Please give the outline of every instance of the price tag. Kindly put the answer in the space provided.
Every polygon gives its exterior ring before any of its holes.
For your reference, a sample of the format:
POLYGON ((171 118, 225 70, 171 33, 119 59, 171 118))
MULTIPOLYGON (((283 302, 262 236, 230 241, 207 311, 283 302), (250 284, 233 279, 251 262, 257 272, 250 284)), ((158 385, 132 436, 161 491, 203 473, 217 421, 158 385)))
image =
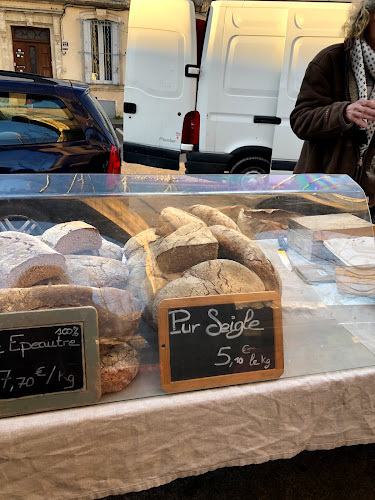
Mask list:
POLYGON ((94 307, 81 307, 0 314, 0 417, 89 404, 96 402, 100 397, 100 375, 97 320, 97 313, 94 307))
POLYGON ((161 385, 166 392, 174 392, 222 386, 276 378, 282 375, 284 368, 281 305, 280 295, 275 292, 256 292, 256 293, 170 299, 163 300, 159 307, 159 345, 161 372, 161 385))

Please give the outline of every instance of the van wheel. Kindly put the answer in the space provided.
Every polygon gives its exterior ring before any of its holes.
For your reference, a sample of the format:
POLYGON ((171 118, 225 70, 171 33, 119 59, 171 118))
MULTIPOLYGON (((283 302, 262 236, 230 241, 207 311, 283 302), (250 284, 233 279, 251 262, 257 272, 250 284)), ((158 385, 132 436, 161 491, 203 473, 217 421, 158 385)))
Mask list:
POLYGON ((270 167, 271 161, 263 157, 251 156, 247 156, 239 159, 231 166, 230 171, 231 174, 243 174, 247 175, 256 174, 270 174, 270 167))
POLYGON ((21 232, 35 236, 43 234, 43 230, 37 222, 30 218, 22 215, 13 214, 0 217, 0 232, 7 231, 14 231, 21 232))

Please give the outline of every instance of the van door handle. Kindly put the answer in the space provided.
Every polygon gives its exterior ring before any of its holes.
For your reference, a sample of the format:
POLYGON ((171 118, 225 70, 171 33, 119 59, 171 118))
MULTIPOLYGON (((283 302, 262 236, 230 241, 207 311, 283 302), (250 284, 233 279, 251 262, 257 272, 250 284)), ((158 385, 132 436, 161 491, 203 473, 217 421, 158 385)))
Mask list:
POLYGON ((136 112, 136 103, 124 102, 124 113, 129 114, 135 114, 136 112))
POLYGON ((253 121, 255 122, 253 123, 271 124, 275 124, 277 125, 281 123, 281 118, 274 116, 265 116, 255 115, 253 121))
POLYGON ((200 69, 198 65, 195 65, 189 64, 185 66, 185 76, 188 77, 194 78, 198 78, 200 73, 200 69))

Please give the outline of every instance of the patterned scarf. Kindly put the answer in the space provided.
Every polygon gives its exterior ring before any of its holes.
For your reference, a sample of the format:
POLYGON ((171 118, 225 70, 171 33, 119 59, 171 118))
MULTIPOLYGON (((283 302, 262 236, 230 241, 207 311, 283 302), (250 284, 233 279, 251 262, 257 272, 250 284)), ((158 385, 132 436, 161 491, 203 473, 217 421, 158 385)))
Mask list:
MULTIPOLYGON (((375 81, 375 52, 363 38, 361 39, 356 39, 351 54, 351 63, 358 89, 359 98, 374 100, 375 98, 375 84, 373 87, 369 96, 367 90, 366 71, 375 81)), ((360 159, 362 160, 365 153, 371 141, 375 131, 375 122, 369 122, 370 129, 366 131, 367 137, 367 143, 360 145, 360 159)))

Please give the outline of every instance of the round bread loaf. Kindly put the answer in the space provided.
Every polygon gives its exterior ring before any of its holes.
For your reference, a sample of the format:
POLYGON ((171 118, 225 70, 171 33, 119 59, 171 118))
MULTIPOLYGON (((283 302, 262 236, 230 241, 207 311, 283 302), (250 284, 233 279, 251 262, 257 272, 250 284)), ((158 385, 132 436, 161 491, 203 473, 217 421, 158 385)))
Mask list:
POLYGON ((0 288, 18 288, 29 287, 41 280, 51 278, 63 274, 66 270, 66 260, 64 256, 49 247, 34 236, 19 232, 13 231, 0 232, 0 288))
POLYGON ((268 238, 275 238, 288 228, 289 219, 298 214, 287 211, 278 209, 248 209, 246 210, 241 210, 238 215, 237 223, 242 233, 249 237, 251 239, 255 239, 256 235, 261 233, 268 238))
POLYGON ((101 388, 102 394, 120 391, 126 387, 134 378, 137 374, 139 369, 140 357, 138 352, 127 344, 121 344, 113 347, 101 357, 100 364, 101 388))
POLYGON ((184 271, 194 265, 204 261, 217 258, 218 247, 218 243, 207 226, 202 227, 198 223, 184 225, 169 235, 161 238, 150 245, 150 249, 154 255, 158 268, 165 273, 178 273, 184 271))
POLYGON ((280 277, 277 270, 265 255, 261 249, 251 240, 243 234, 221 225, 211 226, 210 229, 219 242, 219 258, 230 259, 236 261, 251 270, 255 272, 265 285, 265 289, 269 291, 275 291, 281 294, 282 286, 280 277))
POLYGON ((238 263, 228 260, 219 260, 221 259, 204 262, 194 266, 184 273, 182 277, 172 281, 161 289, 156 295, 152 307, 152 322, 151 326, 156 330, 158 327, 158 309, 162 299, 198 296, 217 295, 235 293, 247 293, 260 291, 264 291, 265 287, 261 280, 254 273, 238 263))
POLYGON ((102 238, 97 228, 82 221, 72 221, 70 222, 58 224, 46 230, 42 236, 42 241, 61 254, 70 254, 86 250, 99 250, 102 244, 102 238))
POLYGON ((177 229, 187 224, 195 223, 200 227, 206 226, 205 222, 199 218, 183 210, 176 208, 172 207, 168 207, 163 209, 157 221, 155 232, 155 234, 162 236, 166 236, 172 233, 177 229))
POLYGON ((208 261, 195 265, 184 273, 182 277, 193 276, 202 279, 207 280, 222 293, 234 293, 234 289, 239 293, 257 292, 265 291, 265 287, 261 279, 252 271, 246 267, 232 260, 222 259, 217 259, 208 261))
POLYGON ((155 231, 152 227, 143 231, 132 237, 125 243, 124 248, 124 255, 126 259, 130 259, 133 253, 143 250, 149 246, 149 244, 155 241, 160 237, 155 234, 155 231))
POLYGON ((189 210, 190 213, 203 220, 209 227, 215 225, 221 225, 229 228, 236 231, 240 231, 236 223, 229 217, 217 209, 204 205, 197 204, 190 207, 189 210))
POLYGON ((118 260, 92 255, 66 255, 66 272, 60 276, 39 282, 38 285, 49 284, 70 284, 80 286, 87 286, 100 288, 105 287, 110 287, 125 288, 126 283, 129 275, 129 271, 127 265, 118 260))

